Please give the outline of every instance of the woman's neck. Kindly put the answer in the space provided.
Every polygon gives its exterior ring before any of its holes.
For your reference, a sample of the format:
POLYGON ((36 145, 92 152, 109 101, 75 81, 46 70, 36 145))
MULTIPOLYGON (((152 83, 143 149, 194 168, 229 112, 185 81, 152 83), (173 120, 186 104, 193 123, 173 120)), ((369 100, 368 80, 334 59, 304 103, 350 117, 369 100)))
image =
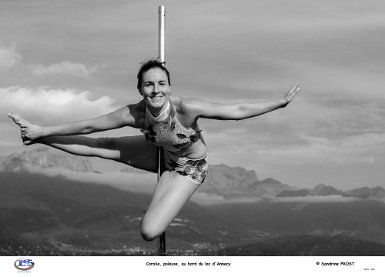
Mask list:
POLYGON ((159 120, 163 120, 165 116, 166 117, 167 117, 170 104, 169 105, 169 101, 168 101, 159 109, 155 108, 146 105, 146 108, 148 112, 153 119, 154 120, 158 121, 159 120))

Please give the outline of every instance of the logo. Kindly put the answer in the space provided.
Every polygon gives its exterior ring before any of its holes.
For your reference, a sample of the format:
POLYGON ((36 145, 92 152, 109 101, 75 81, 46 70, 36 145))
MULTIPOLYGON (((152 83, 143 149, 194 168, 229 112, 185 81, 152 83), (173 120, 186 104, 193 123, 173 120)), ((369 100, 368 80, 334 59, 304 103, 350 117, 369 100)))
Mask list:
POLYGON ((17 260, 16 260, 14 264, 15 268, 17 268, 19 270, 26 271, 31 270, 34 266, 34 261, 33 263, 32 259, 27 259, 21 258, 17 260))

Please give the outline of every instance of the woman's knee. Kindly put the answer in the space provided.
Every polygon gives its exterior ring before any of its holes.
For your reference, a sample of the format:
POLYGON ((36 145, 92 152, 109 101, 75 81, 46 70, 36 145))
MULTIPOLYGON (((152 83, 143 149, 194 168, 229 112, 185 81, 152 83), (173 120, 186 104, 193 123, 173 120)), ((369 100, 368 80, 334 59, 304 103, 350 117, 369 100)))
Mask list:
POLYGON ((157 226, 152 226, 149 224, 143 223, 142 221, 141 228, 141 234, 143 239, 147 241, 152 241, 162 233, 162 229, 161 231, 157 226))

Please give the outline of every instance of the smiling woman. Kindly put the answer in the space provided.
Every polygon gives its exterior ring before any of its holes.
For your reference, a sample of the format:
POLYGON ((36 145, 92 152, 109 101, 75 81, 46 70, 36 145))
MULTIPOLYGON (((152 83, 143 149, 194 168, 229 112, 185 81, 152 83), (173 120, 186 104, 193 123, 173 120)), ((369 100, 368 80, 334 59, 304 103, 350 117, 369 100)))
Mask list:
POLYGON ((147 106, 153 114, 159 114, 161 113, 160 109, 164 107, 170 92, 170 83, 169 74, 167 70, 162 66, 160 67, 155 65, 154 61, 150 61, 144 65, 148 70, 141 69, 138 75, 138 81, 139 91, 143 98, 147 106))
POLYGON ((35 143, 42 143, 76 155, 93 156, 119 161, 137 168, 153 172, 157 172, 157 146, 162 146, 165 162, 165 169, 158 181, 150 204, 142 220, 141 229, 142 235, 145 240, 152 240, 162 233, 196 190, 204 181, 208 171, 208 166, 205 142, 198 124, 200 118, 227 120, 240 120, 261 115, 286 106, 291 102, 299 90, 299 86, 295 85, 280 99, 264 102, 248 102, 232 104, 220 104, 192 98, 183 98, 171 94, 170 74, 163 64, 157 60, 151 60, 142 64, 138 74, 138 83, 137 87, 142 98, 138 103, 127 105, 111 113, 92 119, 79 121, 57 126, 43 127, 31 123, 15 112, 8 115, 20 127, 22 140, 27 145, 35 143), (70 136, 119 128, 128 126, 139 129, 143 132, 144 136, 137 136, 113 138, 92 138, 84 136, 70 136))

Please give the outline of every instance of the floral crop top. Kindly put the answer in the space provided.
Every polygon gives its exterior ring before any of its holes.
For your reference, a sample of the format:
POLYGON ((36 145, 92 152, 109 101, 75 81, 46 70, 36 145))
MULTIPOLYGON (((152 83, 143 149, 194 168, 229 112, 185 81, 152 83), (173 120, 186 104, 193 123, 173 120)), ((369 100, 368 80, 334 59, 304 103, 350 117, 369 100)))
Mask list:
POLYGON ((181 124, 178 120, 177 121, 175 108, 170 104, 172 103, 167 103, 168 106, 166 111, 167 115, 166 115, 164 120, 156 121, 154 117, 146 107, 145 123, 144 128, 141 130, 145 137, 147 141, 152 143, 158 146, 161 146, 168 150, 172 152, 176 152, 184 149, 192 145, 200 139, 201 130, 185 129, 181 124))

